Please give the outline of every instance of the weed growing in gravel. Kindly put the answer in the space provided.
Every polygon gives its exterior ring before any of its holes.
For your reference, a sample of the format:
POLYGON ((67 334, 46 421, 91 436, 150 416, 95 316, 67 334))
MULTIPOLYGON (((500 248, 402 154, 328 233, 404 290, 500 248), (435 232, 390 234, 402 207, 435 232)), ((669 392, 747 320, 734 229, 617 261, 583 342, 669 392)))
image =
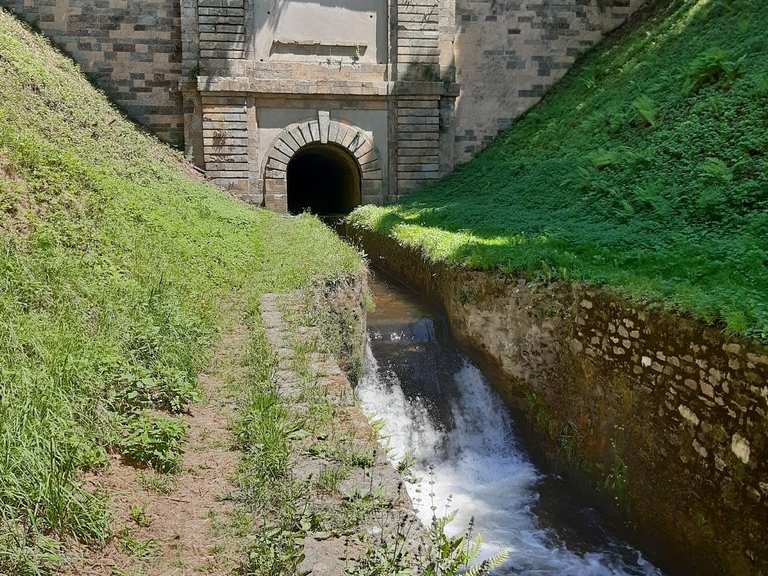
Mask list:
POLYGON ((153 539, 147 539, 137 538, 129 528, 125 528, 119 536, 119 542, 123 551, 130 556, 143 560, 149 560, 157 554, 159 549, 159 545, 157 541, 153 539))
POLYGON ((139 484, 143 489, 157 494, 166 495, 172 494, 176 489, 176 478, 171 474, 159 473, 149 470, 140 471, 137 477, 139 484))
POLYGON ((142 527, 149 527, 151 523, 149 518, 143 505, 131 505, 129 510, 129 514, 131 519, 137 526, 142 527))

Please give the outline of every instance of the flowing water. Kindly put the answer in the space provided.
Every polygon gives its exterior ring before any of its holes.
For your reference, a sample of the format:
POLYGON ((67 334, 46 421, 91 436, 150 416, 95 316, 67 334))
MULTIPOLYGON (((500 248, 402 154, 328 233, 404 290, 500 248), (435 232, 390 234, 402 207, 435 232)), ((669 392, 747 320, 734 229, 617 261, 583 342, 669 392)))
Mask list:
POLYGON ((373 281, 376 310, 369 315, 369 339, 365 374, 357 389, 365 414, 382 422, 382 430, 393 464, 409 458, 414 481, 406 484, 420 519, 427 525, 435 514, 457 513, 448 530, 458 534, 474 519, 474 530, 483 538, 482 554, 486 557, 507 548, 511 558, 496 574, 579 576, 626 575, 662 575, 639 552, 610 535, 595 511, 573 500, 566 484, 560 479, 537 471, 516 436, 513 419, 482 373, 451 341, 445 320, 417 302, 414 295, 380 278, 373 281))

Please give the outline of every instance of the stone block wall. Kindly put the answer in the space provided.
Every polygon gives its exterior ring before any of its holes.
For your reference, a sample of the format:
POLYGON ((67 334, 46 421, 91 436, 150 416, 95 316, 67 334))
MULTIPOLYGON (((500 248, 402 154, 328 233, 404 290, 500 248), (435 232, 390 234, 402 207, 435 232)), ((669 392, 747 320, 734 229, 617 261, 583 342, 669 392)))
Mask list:
POLYGON ((397 177, 399 193, 404 193, 423 184, 427 181, 441 177, 440 140, 440 102, 438 97, 413 96, 415 97, 402 97, 397 100, 396 115, 396 128, 398 136, 397 157, 397 177))
POLYGON ((365 194, 389 200, 449 173, 456 164, 470 159, 543 96, 583 52, 628 18, 645 0, 336 0, 330 3, 299 0, 0 0, 0 6, 12 9, 69 53, 126 114, 167 142, 185 146, 188 158, 206 170, 214 182, 258 203, 263 196, 264 170, 257 111, 247 112, 247 103, 263 97, 284 99, 293 108, 304 98, 308 119, 324 108, 350 109, 362 100, 361 111, 373 100, 391 115, 386 132, 376 134, 377 146, 387 148, 378 161, 385 176, 365 194), (334 100, 333 106, 315 103, 318 98, 334 100))
POLYGON ((608 505, 624 514, 638 542, 651 559, 674 573, 707 576, 768 576, 768 347, 747 339, 729 338, 718 328, 648 306, 633 304, 605 290, 564 283, 532 284, 512 275, 452 268, 428 263, 421 253, 373 232, 351 228, 349 235, 360 242, 374 265, 386 269, 444 306, 456 336, 494 369, 496 389, 522 414, 549 464, 592 491, 602 492, 608 505))
POLYGON ((454 55, 456 80, 461 87, 461 94, 456 104, 455 151, 457 163, 466 162, 492 142, 500 131, 510 126, 515 119, 541 100, 544 95, 567 71, 581 54, 601 40, 606 34, 624 22, 646 0, 455 0, 456 20, 454 55))
POLYGON ((89 77, 133 120, 144 126, 164 141, 177 146, 183 146, 184 124, 181 94, 178 87, 181 76, 181 39, 180 8, 178 0, 0 0, 0 7, 7 8, 38 29, 78 63, 89 77))
POLYGON ((440 0, 397 0, 396 24, 397 64, 397 76, 399 80, 438 80, 440 76, 440 32, 439 28, 440 14, 440 0))
POLYGON ((245 0, 198 0, 198 10, 199 54, 200 58, 228 59, 243 59, 246 46, 246 15, 245 0))
POLYGON ((202 97, 203 117, 203 143, 205 167, 207 177, 220 187, 240 192, 247 192, 250 172, 249 153, 249 136, 248 99, 245 94, 231 93, 204 93, 202 97))

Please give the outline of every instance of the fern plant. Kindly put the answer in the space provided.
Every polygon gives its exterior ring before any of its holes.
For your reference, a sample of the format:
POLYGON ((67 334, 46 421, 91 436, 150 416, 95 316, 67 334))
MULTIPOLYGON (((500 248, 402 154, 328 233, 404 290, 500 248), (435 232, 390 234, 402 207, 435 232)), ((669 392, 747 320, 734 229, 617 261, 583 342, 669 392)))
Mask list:
POLYGON ((705 52, 691 62, 685 78, 684 89, 689 96, 693 95, 705 86, 720 84, 724 86, 729 85, 741 75, 744 56, 735 60, 731 51, 715 48, 705 52))
POLYGON ((645 95, 642 95, 633 101, 633 107, 640 117, 645 125, 656 128, 658 124, 658 112, 656 104, 653 99, 645 95))

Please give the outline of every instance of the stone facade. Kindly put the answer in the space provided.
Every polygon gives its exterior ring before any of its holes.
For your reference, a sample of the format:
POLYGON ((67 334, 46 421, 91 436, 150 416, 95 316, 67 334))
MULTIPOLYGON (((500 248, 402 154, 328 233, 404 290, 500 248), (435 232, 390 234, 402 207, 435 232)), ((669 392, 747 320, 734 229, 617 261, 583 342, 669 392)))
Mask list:
POLYGON ((0 8, 7 8, 37 28, 80 65, 86 74, 133 120, 144 126, 163 140, 179 147, 183 146, 184 120, 179 82, 181 78, 181 22, 178 0, 0 0, 0 8))
POLYGON ((10 8, 37 26, 77 60, 126 113, 170 143, 184 142, 188 157, 207 172, 212 181, 252 203, 283 211, 287 206, 291 153, 311 144, 336 146, 359 166, 360 202, 385 202, 450 172, 457 163, 467 161, 491 142, 498 132, 537 102, 583 52, 628 18, 645 0, 319 0, 65 0, 58 2, 0 0, 0 6, 10 8), (343 126, 353 142, 366 142, 368 156, 360 157, 343 142, 334 141, 320 126, 343 126), (281 145, 283 156, 272 152, 281 145))
POLYGON ((455 334, 497 373, 496 387, 528 422, 549 463, 590 489, 602 491, 611 507, 615 504, 629 521, 637 539, 651 558, 674 573, 708 576, 768 576, 768 398, 768 348, 752 341, 726 337, 720 329, 647 306, 635 305, 607 291, 563 283, 532 284, 511 275, 451 268, 427 263, 417 251, 400 246, 392 239, 352 228, 350 236, 361 242, 372 263, 408 281, 427 297, 444 305, 455 334))
POLYGON ((592 1, 588 0, 554 1, 550 0, 456 0, 455 55, 456 80, 462 88, 456 107, 455 156, 457 162, 465 162, 489 144, 500 131, 510 126, 514 120, 541 100, 544 95, 568 70, 582 53, 596 44, 644 4, 645 0, 592 1))

